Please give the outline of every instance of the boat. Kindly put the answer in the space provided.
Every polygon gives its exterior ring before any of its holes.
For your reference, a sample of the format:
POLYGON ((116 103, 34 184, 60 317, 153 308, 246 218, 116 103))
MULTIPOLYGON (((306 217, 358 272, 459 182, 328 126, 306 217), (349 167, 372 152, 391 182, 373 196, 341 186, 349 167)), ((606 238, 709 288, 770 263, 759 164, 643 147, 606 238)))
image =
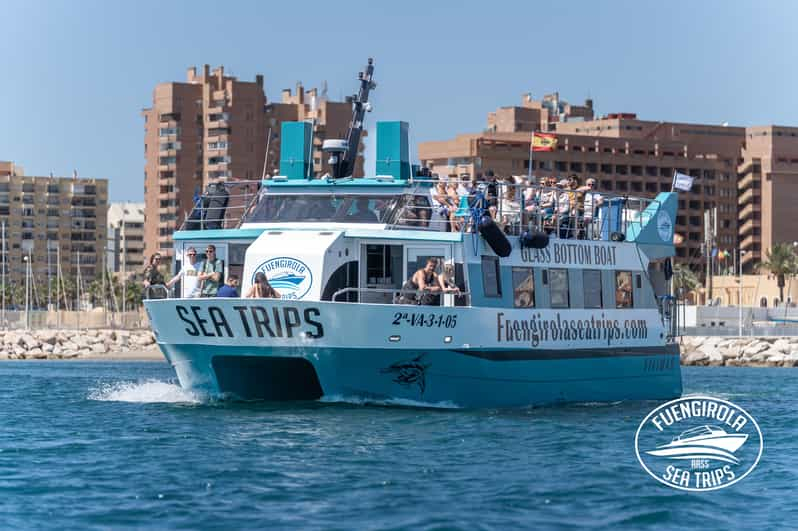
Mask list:
POLYGON ((671 443, 659 446, 654 450, 646 452, 651 455, 673 459, 714 459, 735 464, 739 464, 739 459, 733 455, 748 439, 748 434, 730 434, 720 427, 708 425, 702 425, 685 431, 673 439, 671 443))
POLYGON ((246 400, 310 400, 374 402, 449 407, 513 407, 559 403, 676 398, 681 395, 682 384, 676 335, 676 307, 667 290, 678 194, 664 191, 654 198, 616 197, 607 193, 593 220, 552 216, 538 200, 546 194, 558 200, 559 191, 541 184, 495 182, 501 198, 514 185, 521 205, 490 198, 489 187, 478 186, 460 197, 454 217, 434 201, 435 176, 409 162, 407 122, 377 122, 376 176, 352 179, 373 73, 373 62, 359 75, 360 90, 352 100, 353 116, 346 140, 324 140, 323 148, 329 169, 324 175, 311 175, 312 126, 302 122, 282 124, 280 174, 255 181, 214 183, 208 194, 225 195, 218 212, 202 211, 211 202, 202 200, 174 236, 175 272, 188 248, 200 250, 213 243, 226 275, 237 274, 246 293, 259 271, 265 274, 281 298, 166 298, 145 300, 145 309, 158 344, 184 388, 212 396, 246 400), (407 280, 425 267, 447 278, 446 290, 420 290, 407 280))

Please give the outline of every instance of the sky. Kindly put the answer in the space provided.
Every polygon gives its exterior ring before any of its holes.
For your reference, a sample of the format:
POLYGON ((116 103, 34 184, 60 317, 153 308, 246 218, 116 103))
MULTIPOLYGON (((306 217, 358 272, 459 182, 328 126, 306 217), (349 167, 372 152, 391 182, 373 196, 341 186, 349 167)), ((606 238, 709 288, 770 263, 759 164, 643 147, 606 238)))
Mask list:
MULTIPOLYGON (((250 81, 262 72, 268 100, 279 101, 281 90, 302 81, 307 89, 328 82, 330 98, 338 99, 357 91, 356 74, 370 56, 375 58, 374 112, 367 116, 367 129, 380 120, 409 121, 413 159, 419 142, 445 139, 486 128, 486 114, 500 106, 517 105, 526 92, 537 98, 554 91, 573 104, 593 97, 597 113, 634 112, 642 119, 740 125, 798 125, 798 50, 793 29, 798 18, 798 1, 694 1, 477 1, 326 2, 206 1, 0 0, 0 160, 11 160, 23 166, 27 175, 71 175, 74 168, 83 177, 108 178, 111 201, 143 200, 144 136, 142 109, 151 105, 153 89, 158 82, 184 81, 187 66, 225 65, 225 72, 250 81)), ((367 143, 367 173, 373 169, 373 136, 367 143)))

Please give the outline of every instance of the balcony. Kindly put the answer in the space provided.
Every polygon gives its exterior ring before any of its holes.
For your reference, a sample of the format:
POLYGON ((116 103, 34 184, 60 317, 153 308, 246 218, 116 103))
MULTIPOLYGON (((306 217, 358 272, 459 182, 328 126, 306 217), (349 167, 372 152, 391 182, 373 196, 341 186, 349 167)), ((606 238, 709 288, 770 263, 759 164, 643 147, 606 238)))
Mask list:
POLYGON ((740 247, 745 250, 745 249, 749 249, 756 244, 761 244, 761 235, 756 235, 750 234, 740 240, 740 247))
POLYGON ((738 220, 742 221, 753 216, 758 217, 761 212, 761 205, 758 203, 749 202, 739 211, 738 216, 738 220))
POLYGON ((761 221, 756 218, 752 219, 749 219, 743 222, 739 227, 739 234, 742 236, 748 235, 750 233, 754 236, 759 236, 756 234, 754 234, 754 229, 761 229, 761 221))
POLYGON ((750 203, 759 203, 761 198, 761 190, 753 188, 750 188, 738 196, 738 204, 743 205, 750 203))

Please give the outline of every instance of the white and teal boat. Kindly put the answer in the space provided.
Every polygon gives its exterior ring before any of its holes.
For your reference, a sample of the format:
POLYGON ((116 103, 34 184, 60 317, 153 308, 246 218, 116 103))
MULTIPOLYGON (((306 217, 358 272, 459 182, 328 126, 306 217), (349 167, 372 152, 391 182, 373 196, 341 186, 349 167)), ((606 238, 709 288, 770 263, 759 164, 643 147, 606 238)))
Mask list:
MULTIPOLYGON (((159 345, 184 388, 218 396, 249 400, 349 400, 471 407, 508 407, 555 403, 675 398, 682 390, 678 348, 673 340, 675 323, 666 289, 677 199, 672 192, 648 200, 605 196, 594 239, 566 239, 544 234, 548 224, 537 215, 515 217, 505 232, 463 200, 463 230, 449 233, 431 203, 431 180, 416 177, 409 164, 406 123, 384 122, 377 125, 377 178, 340 178, 351 170, 360 132, 343 141, 324 142, 333 162, 332 176, 307 180, 311 137, 308 123, 283 124, 281 176, 255 183, 237 182, 217 188, 209 199, 210 209, 195 216, 174 234, 176 264, 190 246, 201 251, 213 243, 226 273, 241 276, 243 293, 263 271, 282 298, 169 298, 144 302, 159 345), (438 271, 451 270, 460 292, 421 297, 402 289, 405 282, 431 258, 439 259, 438 271)), ((353 124, 360 124, 372 78, 370 64, 354 104, 353 124)))

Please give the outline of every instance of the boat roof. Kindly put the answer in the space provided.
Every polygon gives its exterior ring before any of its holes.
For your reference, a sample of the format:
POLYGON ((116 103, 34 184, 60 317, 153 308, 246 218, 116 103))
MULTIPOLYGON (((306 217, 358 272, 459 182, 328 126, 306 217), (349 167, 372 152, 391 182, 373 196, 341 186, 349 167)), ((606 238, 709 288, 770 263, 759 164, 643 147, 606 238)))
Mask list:
MULTIPOLYGON (((196 230, 182 231, 175 231, 174 240, 253 240, 260 236, 264 231, 278 231, 282 230, 301 231, 318 231, 323 229, 319 227, 310 227, 305 224, 288 225, 270 224, 266 226, 246 228, 196 230)), ((448 232, 413 230, 395 230, 352 228, 340 227, 345 237, 352 238, 382 240, 394 240, 427 241, 453 243, 463 241, 463 232, 448 232)), ((326 223, 323 231, 337 230, 334 224, 326 223)))
POLYGON ((263 179, 260 183, 271 191, 278 193, 282 191, 293 193, 304 191, 316 191, 329 193, 338 189, 345 193, 373 193, 377 192, 396 193, 396 189, 403 188, 431 187, 430 183, 417 182, 389 177, 361 178, 353 179, 347 178, 334 180, 330 179, 282 179, 278 176, 270 179, 263 179))

